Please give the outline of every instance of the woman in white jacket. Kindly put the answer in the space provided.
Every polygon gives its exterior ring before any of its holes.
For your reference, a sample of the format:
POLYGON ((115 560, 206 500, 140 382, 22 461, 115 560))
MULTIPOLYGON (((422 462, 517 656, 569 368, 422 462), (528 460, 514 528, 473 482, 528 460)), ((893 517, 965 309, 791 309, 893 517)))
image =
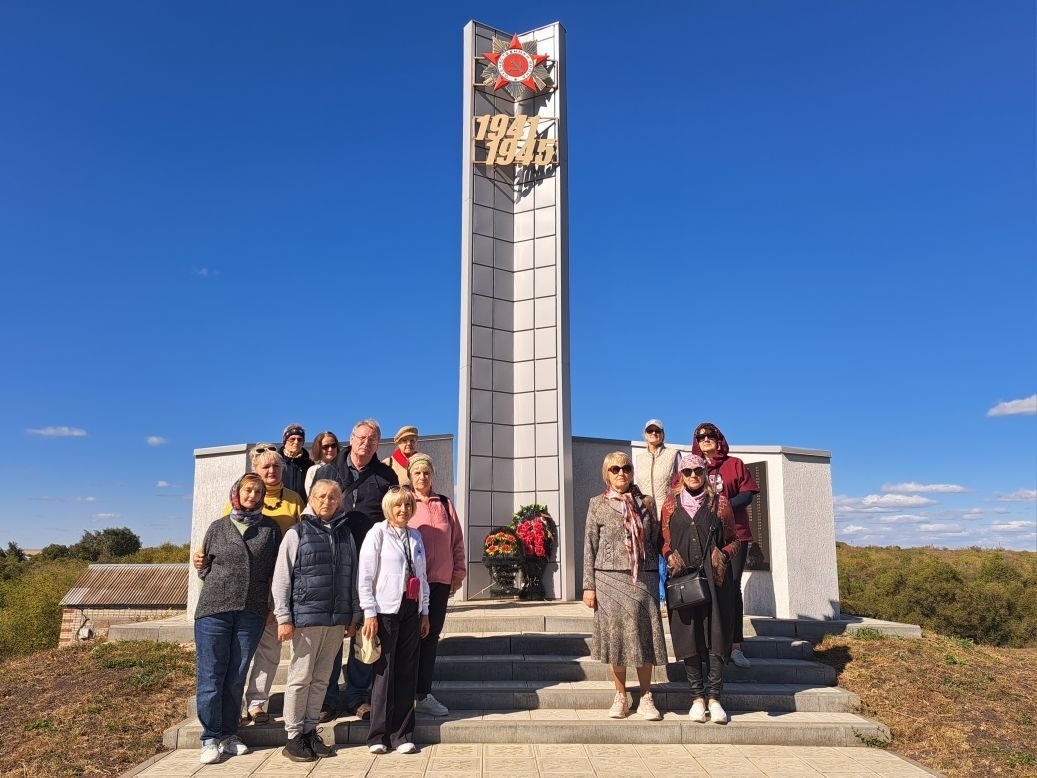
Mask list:
POLYGON ((367 742, 371 753, 382 754, 393 748, 404 754, 416 753, 418 749, 413 742, 415 720, 414 703, 420 642, 429 632, 429 587, 426 571, 426 553, 420 534, 406 525, 415 511, 415 498, 408 487, 394 486, 383 496, 382 509, 386 520, 377 524, 368 532, 360 551, 358 585, 360 605, 364 612, 363 638, 370 641, 377 635, 381 645, 381 656, 375 665, 370 726, 367 742))

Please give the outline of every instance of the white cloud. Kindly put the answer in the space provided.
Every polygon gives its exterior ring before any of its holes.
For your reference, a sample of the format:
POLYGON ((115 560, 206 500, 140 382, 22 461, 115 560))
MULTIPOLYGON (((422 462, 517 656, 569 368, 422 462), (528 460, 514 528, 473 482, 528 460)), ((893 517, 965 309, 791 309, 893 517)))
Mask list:
POLYGON ((1037 501, 1037 490, 1033 489, 1019 489, 1009 493, 1004 493, 996 492, 996 499, 1000 502, 1028 502, 1037 501))
POLYGON ((1037 393, 1025 398, 999 403, 987 411, 987 416, 1033 415, 1037 413, 1037 393))
POLYGON ((88 433, 85 429, 66 426, 49 426, 42 428, 31 428, 26 430, 27 434, 36 436, 51 437, 86 437, 88 433))
POLYGON ((1017 521, 995 522, 991 525, 991 529, 995 531, 1010 532, 1032 532, 1037 530, 1037 522, 1018 520, 1017 521))
POLYGON ((168 442, 167 438, 161 436, 153 435, 147 437, 146 441, 148 446, 156 447, 164 445, 168 442))
POLYGON ((926 533, 953 533, 962 531, 960 525, 955 524, 937 523, 923 523, 918 526, 919 531, 926 533))
POLYGON ((202 267, 193 269, 193 275, 202 278, 215 278, 219 277, 219 270, 206 267, 202 267))
POLYGON ((894 515, 885 515, 880 517, 879 520, 882 523, 911 523, 927 521, 929 517, 922 514, 896 514, 894 515))
POLYGON ((890 513, 902 508, 915 508, 937 504, 934 500, 916 495, 886 494, 873 494, 858 498, 841 495, 834 497, 834 506, 836 514, 861 513, 890 513))
POLYGON ((164 489, 169 488, 173 486, 172 484, 164 480, 158 480, 155 485, 157 488, 164 489))
POLYGON ((58 497, 46 496, 41 496, 36 498, 37 500, 44 501, 58 501, 66 503, 92 503, 97 501, 97 498, 93 496, 58 497))
POLYGON ((121 514, 117 513, 97 513, 93 514, 93 518, 101 520, 114 519, 121 518, 121 514))
POLYGON ((868 532, 869 528, 863 526, 850 524, 845 527, 841 528, 840 532, 844 535, 848 535, 859 534, 863 532, 868 532))
POLYGON ((906 483, 888 484, 884 484, 881 489, 885 493, 907 494, 926 493, 963 493, 969 490, 962 486, 954 484, 922 484, 915 482, 904 482, 906 483))

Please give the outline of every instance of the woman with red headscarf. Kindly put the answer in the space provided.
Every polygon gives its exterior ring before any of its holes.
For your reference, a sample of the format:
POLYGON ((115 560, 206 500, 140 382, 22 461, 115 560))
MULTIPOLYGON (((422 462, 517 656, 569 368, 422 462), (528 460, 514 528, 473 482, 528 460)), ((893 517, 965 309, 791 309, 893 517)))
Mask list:
POLYGON ((760 489, 740 458, 729 456, 729 445, 724 436, 714 424, 705 421, 696 427, 692 452, 703 457, 708 463, 710 484, 715 492, 725 496, 734 513, 737 539, 740 543, 739 550, 731 561, 733 579, 737 586, 737 607, 731 656, 731 661, 737 666, 744 669, 750 668, 751 664, 740 649, 743 638, 743 599, 741 589, 741 579, 745 566, 748 547, 753 540, 747 508, 751 502, 753 495, 759 493, 760 489))

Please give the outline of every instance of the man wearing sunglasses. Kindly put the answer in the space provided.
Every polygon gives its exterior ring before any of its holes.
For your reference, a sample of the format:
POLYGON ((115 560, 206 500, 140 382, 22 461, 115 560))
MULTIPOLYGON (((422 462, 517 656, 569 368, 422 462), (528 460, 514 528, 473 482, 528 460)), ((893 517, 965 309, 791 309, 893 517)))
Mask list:
POLYGON ((759 493, 760 489, 740 458, 728 456, 729 446, 724 436, 714 424, 706 422, 696 426, 693 453, 700 455, 709 463, 709 481, 714 490, 726 497, 733 511, 739 549, 731 561, 733 579, 737 586, 737 607, 731 656, 731 661, 740 668, 751 668, 751 662, 740 649, 743 638, 743 601, 741 589, 741 579, 745 566, 749 544, 753 541, 748 510, 754 494, 759 493))
MULTIPOLYGON (((380 440, 380 427, 374 419, 366 419, 357 423, 353 429, 348 445, 343 448, 333 462, 323 465, 315 474, 315 482, 324 479, 335 480, 344 492, 342 505, 357 549, 361 549, 368 531, 383 518, 381 502, 390 487, 398 485, 398 479, 392 468, 377 460, 376 456, 380 440)), ((345 709, 362 719, 368 719, 370 715, 370 697, 373 679, 373 667, 358 661, 351 643, 346 669, 346 690, 345 709)), ((339 708, 339 680, 342 659, 341 650, 334 665, 319 720, 324 723, 338 716, 339 708)))
MULTIPOLYGON (((644 425, 643 436, 647 445, 646 449, 637 452, 634 457, 635 475, 635 483, 642 493, 652 499, 656 516, 658 517, 675 475, 680 451, 664 446, 665 436, 663 423, 658 419, 651 419, 644 425)), ((658 564, 660 576, 659 596, 661 601, 665 601, 665 583, 667 572, 665 561, 660 556, 658 564)))

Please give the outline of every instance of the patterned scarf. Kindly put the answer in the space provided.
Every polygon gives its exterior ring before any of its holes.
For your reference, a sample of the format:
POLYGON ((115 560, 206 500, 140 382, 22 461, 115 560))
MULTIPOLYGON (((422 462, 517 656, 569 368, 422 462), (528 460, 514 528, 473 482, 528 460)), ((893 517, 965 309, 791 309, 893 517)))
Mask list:
POLYGON ((230 500, 232 508, 230 515, 233 520, 246 525, 250 526, 258 522, 263 516, 264 501, 266 494, 266 486, 260 479, 260 485, 262 489, 260 496, 259 507, 253 510, 246 509, 241 505, 239 493, 240 485, 245 476, 241 476, 233 485, 230 492, 230 500))
POLYGON ((645 557, 644 533, 644 525, 642 513, 634 499, 642 496, 640 490, 634 485, 626 493, 620 493, 609 487, 605 493, 605 498, 621 503, 625 535, 625 544, 632 575, 632 579, 636 584, 638 577, 640 560, 645 557))

